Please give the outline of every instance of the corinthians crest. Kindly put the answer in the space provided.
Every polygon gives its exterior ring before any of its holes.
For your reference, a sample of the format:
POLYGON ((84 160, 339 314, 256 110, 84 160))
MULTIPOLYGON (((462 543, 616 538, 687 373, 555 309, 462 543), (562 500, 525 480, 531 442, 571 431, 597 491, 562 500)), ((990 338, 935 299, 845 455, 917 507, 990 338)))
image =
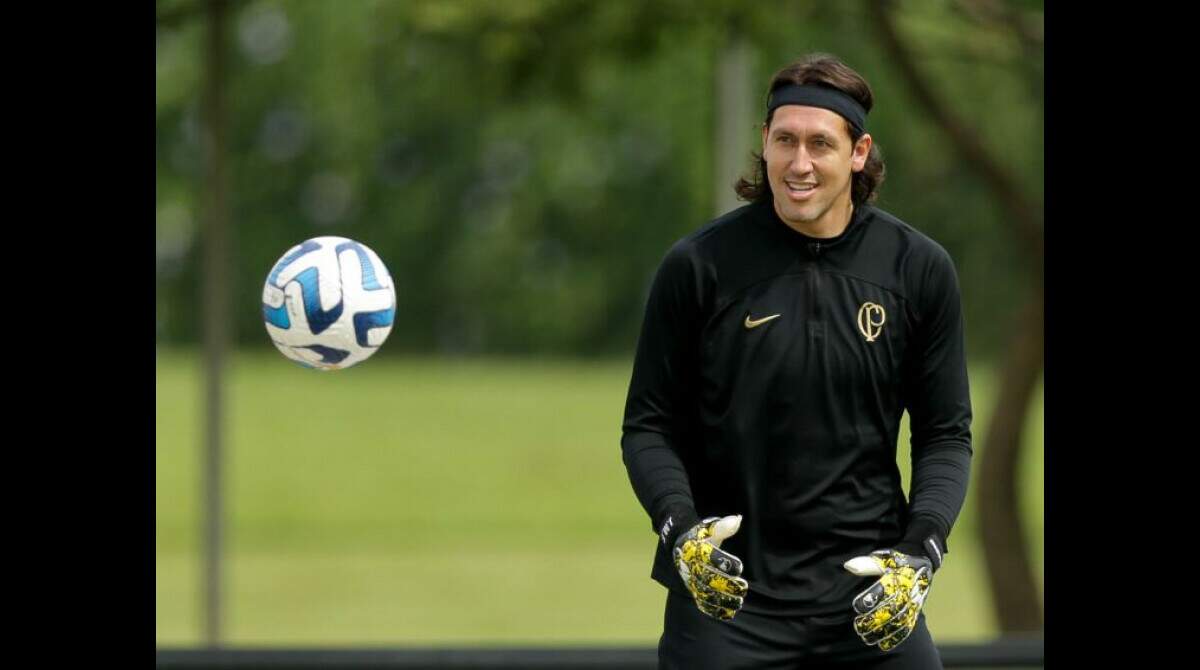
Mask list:
POLYGON ((880 334, 886 319, 885 309, 882 306, 871 302, 867 302, 862 304, 858 312, 857 319, 858 328, 868 342, 872 342, 876 340, 880 334))

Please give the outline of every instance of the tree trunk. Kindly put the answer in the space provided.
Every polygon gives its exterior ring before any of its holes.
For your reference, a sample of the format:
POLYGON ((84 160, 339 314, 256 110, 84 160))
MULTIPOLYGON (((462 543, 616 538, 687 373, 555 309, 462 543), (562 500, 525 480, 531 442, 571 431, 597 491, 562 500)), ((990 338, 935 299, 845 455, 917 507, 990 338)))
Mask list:
POLYGON ((750 167, 750 152, 756 148, 749 140, 755 121, 755 94, 752 84, 754 53, 743 38, 731 34, 727 44, 718 52, 715 76, 715 138, 713 216, 720 216, 740 205, 733 187, 738 177, 750 167))
POLYGON ((1044 227, 1041 202, 1023 191, 1007 169, 986 148, 973 129, 966 124, 941 100, 929 82, 918 70, 907 45, 902 40, 894 24, 887 0, 870 0, 868 10, 893 63, 909 87, 916 101, 947 136, 966 165, 980 176, 1008 215, 1005 219, 1021 251, 1030 262, 1034 275, 1033 293, 1020 318, 1002 370, 1000 390, 979 455, 980 476, 974 498, 979 502, 981 535, 993 604, 1002 632, 1026 632, 1042 630, 1041 609, 1021 522, 1016 471, 1028 408, 1043 362, 1044 340, 1044 227))
POLYGON ((204 427, 203 482, 203 592, 202 604, 203 638, 208 647, 219 647, 222 638, 224 505, 223 495, 224 403, 223 374, 229 337, 229 285, 228 274, 229 262, 227 189, 225 148, 227 127, 225 92, 226 59, 225 44, 227 4, 224 0, 211 0, 206 6, 205 77, 202 95, 202 152, 204 164, 204 178, 202 195, 203 275, 204 427))
POLYGON ((989 583, 999 626, 1004 632, 1039 632, 1043 626, 1040 602, 1029 558, 1029 548, 1021 525, 1017 471, 1025 419, 1044 359, 1044 306, 1042 290, 1037 290, 1024 307, 1014 339, 1009 350, 997 399, 984 441, 985 447, 980 457, 977 499, 979 512, 979 523, 989 583))

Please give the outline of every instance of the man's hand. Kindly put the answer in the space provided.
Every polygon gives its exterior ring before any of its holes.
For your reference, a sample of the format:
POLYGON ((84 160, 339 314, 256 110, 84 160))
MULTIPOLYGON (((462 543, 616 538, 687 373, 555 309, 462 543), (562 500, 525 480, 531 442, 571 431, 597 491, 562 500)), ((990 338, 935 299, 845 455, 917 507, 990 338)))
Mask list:
POLYGON ((901 553, 893 549, 874 551, 870 556, 860 556, 847 561, 843 567, 857 576, 881 576, 878 581, 855 598, 852 605, 859 614, 854 621, 855 629, 866 645, 876 645, 885 652, 893 649, 905 640, 916 626, 921 609, 928 594, 933 571, 933 563, 926 557, 901 553))
POLYGON ((732 619, 741 607, 748 588, 748 582, 739 576, 743 569, 742 560, 718 548, 721 542, 736 533, 740 525, 741 515, 707 518, 680 535, 675 544, 673 551, 674 563, 684 583, 690 591, 699 610, 709 616, 724 621, 732 619))

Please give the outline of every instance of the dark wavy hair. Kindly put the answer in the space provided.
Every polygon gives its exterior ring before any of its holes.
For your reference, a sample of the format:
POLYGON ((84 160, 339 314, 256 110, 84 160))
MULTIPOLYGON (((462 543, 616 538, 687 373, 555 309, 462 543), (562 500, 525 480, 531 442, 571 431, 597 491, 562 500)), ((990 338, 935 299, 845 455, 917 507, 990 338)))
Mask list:
MULTIPOLYGON (((821 84, 838 89, 858 101, 868 113, 873 106, 873 94, 867 82, 856 72, 836 57, 823 53, 815 53, 804 56, 780 70, 772 77, 767 93, 767 100, 776 89, 791 84, 821 84)), ((855 205, 873 202, 885 177, 885 164, 878 144, 873 142, 863 170, 852 174, 851 199, 855 205)), ((751 173, 738 179, 734 187, 739 198, 746 201, 771 201, 772 195, 766 172, 766 164, 761 152, 754 152, 751 173)), ((857 142, 863 134, 856 134, 847 121, 846 129, 853 142, 857 142)), ((773 113, 767 115, 764 125, 769 127, 773 113)))

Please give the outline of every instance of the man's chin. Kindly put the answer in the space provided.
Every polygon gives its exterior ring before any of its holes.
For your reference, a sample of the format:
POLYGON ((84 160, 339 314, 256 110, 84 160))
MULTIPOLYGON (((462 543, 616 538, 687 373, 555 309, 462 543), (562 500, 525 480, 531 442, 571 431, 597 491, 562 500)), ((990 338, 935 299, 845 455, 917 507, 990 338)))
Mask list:
POLYGON ((798 207, 791 203, 782 203, 776 202, 776 213, 785 223, 796 224, 808 224, 813 222, 817 218, 811 213, 816 209, 811 207, 798 207))

